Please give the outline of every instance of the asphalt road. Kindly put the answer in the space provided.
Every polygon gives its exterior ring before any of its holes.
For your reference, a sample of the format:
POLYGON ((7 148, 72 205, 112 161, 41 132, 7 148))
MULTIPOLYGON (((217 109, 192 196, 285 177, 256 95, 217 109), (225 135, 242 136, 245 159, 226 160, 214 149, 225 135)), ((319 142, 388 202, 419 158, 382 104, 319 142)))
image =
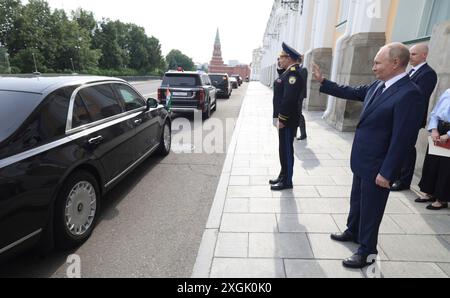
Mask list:
MULTIPOLYGON (((130 174, 106 196, 102 208, 101 217, 91 238, 77 250, 69 252, 55 252, 44 258, 29 252, 1 265, 0 277, 66 277, 72 263, 67 261, 70 254, 79 255, 81 262, 81 277, 163 277, 190 278, 226 155, 227 138, 231 138, 247 87, 245 83, 239 89, 234 91, 230 100, 218 99, 218 110, 203 125, 206 130, 201 134, 203 126, 195 127, 192 116, 185 120, 179 118, 174 121, 175 127, 184 122, 184 130, 173 131, 174 149, 185 153, 172 153, 165 158, 151 157, 130 174), (218 134, 224 136, 211 143, 211 136, 208 132, 208 125, 219 127, 222 122, 224 127, 228 126, 228 131, 218 134), (216 147, 215 153, 193 153, 203 148, 199 139, 205 139, 216 147), (197 136, 196 142, 191 134, 197 136)), ((134 83, 135 87, 146 97, 155 97, 158 81, 134 83)))

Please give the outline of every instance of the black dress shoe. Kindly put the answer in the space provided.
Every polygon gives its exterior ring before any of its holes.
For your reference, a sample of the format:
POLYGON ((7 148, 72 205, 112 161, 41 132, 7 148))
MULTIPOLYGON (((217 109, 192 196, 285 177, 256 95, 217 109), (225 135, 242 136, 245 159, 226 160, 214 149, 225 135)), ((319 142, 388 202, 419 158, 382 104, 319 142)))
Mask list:
POLYGON ((426 210, 427 208, 427 210, 438 211, 443 209, 447 209, 449 205, 447 204, 449 203, 441 203, 441 207, 436 207, 431 204, 432 205, 427 206, 426 210))
POLYGON ((293 185, 291 184, 286 184, 282 182, 278 182, 280 183, 271 186, 271 190, 274 191, 280 191, 288 189, 293 189, 293 185))
POLYGON ((392 191, 398 191, 409 190, 410 188, 410 186, 408 186, 404 185, 401 181, 397 181, 392 185, 391 190, 392 191))
POLYGON ((416 203, 432 203, 436 202, 436 198, 427 196, 427 197, 424 198, 420 197, 415 200, 416 203))
POLYGON ((331 234, 330 238, 335 241, 342 242, 356 242, 356 240, 353 236, 346 232, 345 232, 341 234, 335 233, 337 234, 331 234))
POLYGON ((367 258, 368 257, 355 254, 351 257, 344 260, 343 262, 343 266, 347 268, 357 269, 361 269, 373 264, 375 261, 369 263, 368 261, 367 263, 367 258))
POLYGON ((275 185, 281 182, 283 179, 282 177, 278 177, 277 179, 271 180, 269 182, 270 185, 275 185))
POLYGON ((302 140, 306 140, 307 138, 306 134, 305 136, 301 136, 297 138, 297 140, 302 141, 302 140))

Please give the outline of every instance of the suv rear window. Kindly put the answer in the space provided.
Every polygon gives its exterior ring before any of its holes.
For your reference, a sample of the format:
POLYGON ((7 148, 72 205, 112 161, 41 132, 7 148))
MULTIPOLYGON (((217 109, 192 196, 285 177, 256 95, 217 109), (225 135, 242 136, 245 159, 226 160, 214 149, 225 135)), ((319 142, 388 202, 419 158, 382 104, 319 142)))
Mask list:
POLYGON ((211 80, 214 81, 220 82, 226 80, 227 78, 226 76, 220 75, 210 75, 211 80))
POLYGON ((200 82, 199 77, 198 75, 190 74, 166 74, 163 79, 162 86, 166 86, 171 87, 169 86, 184 87, 190 87, 201 86, 200 82))
POLYGON ((32 93, 5 91, 0 90, 0 143, 10 136, 11 134, 15 132, 30 115, 39 104, 43 95, 32 93))

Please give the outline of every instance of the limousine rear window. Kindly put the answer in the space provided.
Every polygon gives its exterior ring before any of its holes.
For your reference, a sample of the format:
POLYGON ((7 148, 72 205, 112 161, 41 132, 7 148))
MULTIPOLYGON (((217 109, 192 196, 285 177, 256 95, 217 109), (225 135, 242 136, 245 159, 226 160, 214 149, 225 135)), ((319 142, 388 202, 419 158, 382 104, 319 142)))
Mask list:
POLYGON ((18 129, 40 103, 42 99, 42 95, 34 93, 21 92, 0 90, 0 143, 2 142, 18 129))

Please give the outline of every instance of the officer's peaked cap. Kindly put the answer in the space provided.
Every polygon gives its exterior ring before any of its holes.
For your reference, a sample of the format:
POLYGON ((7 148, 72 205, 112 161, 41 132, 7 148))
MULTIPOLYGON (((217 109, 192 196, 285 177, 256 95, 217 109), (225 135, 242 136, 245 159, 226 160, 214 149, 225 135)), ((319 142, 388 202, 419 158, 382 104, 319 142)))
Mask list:
POLYGON ((283 53, 281 54, 285 54, 289 56, 294 60, 299 60, 301 56, 301 54, 293 48, 285 43, 284 41, 282 44, 283 53))

